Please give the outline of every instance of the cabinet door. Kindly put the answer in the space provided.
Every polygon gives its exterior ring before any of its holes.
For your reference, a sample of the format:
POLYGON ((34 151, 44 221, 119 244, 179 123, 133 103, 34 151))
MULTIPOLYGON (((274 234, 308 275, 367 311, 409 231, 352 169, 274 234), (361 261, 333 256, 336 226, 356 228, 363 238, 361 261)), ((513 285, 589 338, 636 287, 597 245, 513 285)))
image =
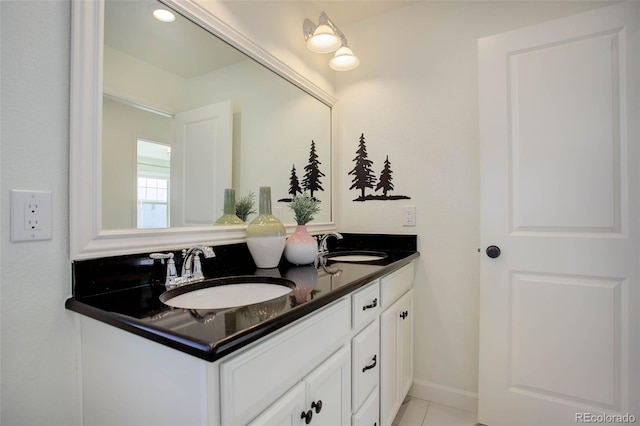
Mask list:
POLYGON ((267 337, 250 348, 223 359, 220 364, 221 414, 221 423, 225 425, 234 425, 245 424, 264 411, 326 360, 343 344, 345 336, 350 332, 351 302, 348 296, 311 315, 278 333, 267 337))
POLYGON ((307 405, 304 410, 313 410, 312 425, 317 426, 336 426, 349 424, 350 410, 350 364, 351 359, 349 347, 343 347, 304 379, 307 385, 307 405))
POLYGON ((414 344, 413 333, 414 326, 413 297, 413 290, 411 290, 399 301, 398 330, 398 367, 398 373, 400 396, 400 404, 408 393, 413 382, 413 348, 414 344))
POLYGON ((367 397, 374 389, 378 387, 380 371, 379 367, 380 349, 380 330, 378 318, 376 319, 355 337, 352 339, 352 399, 353 411, 357 411, 367 397))
POLYGON ((382 425, 391 425, 396 414, 413 381, 413 290, 411 290, 381 314, 381 351, 380 406, 381 414, 380 419, 382 425))
POLYGON ((301 382, 293 388, 278 400, 269 408, 263 412, 251 422, 248 424, 251 426, 261 426, 265 425, 276 426, 296 426, 305 424, 305 415, 307 410, 305 410, 305 403, 306 387, 304 382, 301 382))

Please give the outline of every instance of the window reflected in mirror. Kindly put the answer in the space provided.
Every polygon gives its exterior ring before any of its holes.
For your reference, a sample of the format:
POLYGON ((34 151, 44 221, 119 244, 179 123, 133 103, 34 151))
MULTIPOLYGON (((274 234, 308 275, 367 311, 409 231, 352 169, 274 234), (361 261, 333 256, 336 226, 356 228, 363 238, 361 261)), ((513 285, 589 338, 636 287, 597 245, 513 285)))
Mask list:
POLYGON ((167 228, 170 222, 169 217, 170 210, 169 205, 170 159, 171 147, 165 144, 138 139, 137 144, 137 229, 158 228, 167 228))

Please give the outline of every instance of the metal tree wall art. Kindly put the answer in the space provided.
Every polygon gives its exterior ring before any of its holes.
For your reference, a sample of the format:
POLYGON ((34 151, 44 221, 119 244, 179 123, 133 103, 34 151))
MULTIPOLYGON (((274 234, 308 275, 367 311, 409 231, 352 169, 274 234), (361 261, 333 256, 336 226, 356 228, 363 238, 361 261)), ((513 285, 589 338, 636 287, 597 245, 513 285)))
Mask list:
POLYGON ((315 143, 312 139, 310 153, 308 165, 305 168, 305 175, 302 184, 305 191, 309 191, 310 195, 313 198, 314 191, 321 191, 325 190, 322 188, 320 178, 326 175, 319 170, 320 162, 316 153, 315 143))
POLYGON ((364 134, 362 134, 359 141, 359 146, 356 152, 356 156, 353 160, 355 164, 354 168, 347 174, 353 175, 352 184, 349 189, 356 189, 361 191, 361 195, 352 201, 387 200, 410 199, 410 197, 403 195, 389 195, 388 193, 394 190, 393 178, 392 174, 391 163, 387 155, 375 189, 375 191, 382 190, 382 195, 365 194, 367 189, 373 189, 376 182, 376 178, 372 169, 373 162, 368 159, 364 134))
POLYGON ((296 194, 302 193, 302 190, 299 184, 299 181, 296 172, 295 165, 293 165, 292 168, 291 172, 290 181, 289 194, 290 194, 292 198, 296 196, 296 194))
POLYGON ((365 191, 367 188, 372 189, 376 179, 371 168, 373 162, 368 159, 364 134, 362 134, 360 138, 358 150, 356 152, 356 156, 353 161, 356 163, 353 169, 348 174, 354 176, 351 187, 348 189, 359 189, 361 193, 360 199, 353 200, 364 201, 365 199, 365 191))
POLYGON ((386 197, 388 192, 393 190, 394 186, 392 182, 393 179, 392 174, 393 172, 390 167, 392 165, 390 164, 388 154, 384 163, 384 167, 380 175, 378 183, 375 189, 377 191, 382 188, 383 192, 383 196, 386 197))
POLYGON ((301 186, 296 172, 295 163, 292 167, 289 180, 289 193, 290 197, 278 199, 278 202, 291 202, 294 197, 304 191, 308 191, 311 197, 319 202, 321 202, 314 197, 314 192, 324 191, 321 180, 325 175, 318 167, 322 164, 319 160, 316 150, 315 142, 312 139, 311 143, 310 152, 307 166, 304 167, 305 172, 301 186))

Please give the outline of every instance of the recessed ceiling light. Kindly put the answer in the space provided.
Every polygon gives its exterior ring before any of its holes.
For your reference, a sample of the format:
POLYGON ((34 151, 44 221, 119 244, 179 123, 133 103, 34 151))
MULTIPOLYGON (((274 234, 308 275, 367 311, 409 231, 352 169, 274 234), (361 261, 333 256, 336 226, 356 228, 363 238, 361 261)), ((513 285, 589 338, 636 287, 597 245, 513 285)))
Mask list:
POLYGON ((170 11, 166 9, 160 8, 158 8, 153 11, 153 16, 158 20, 162 22, 171 22, 175 21, 175 14, 170 11))

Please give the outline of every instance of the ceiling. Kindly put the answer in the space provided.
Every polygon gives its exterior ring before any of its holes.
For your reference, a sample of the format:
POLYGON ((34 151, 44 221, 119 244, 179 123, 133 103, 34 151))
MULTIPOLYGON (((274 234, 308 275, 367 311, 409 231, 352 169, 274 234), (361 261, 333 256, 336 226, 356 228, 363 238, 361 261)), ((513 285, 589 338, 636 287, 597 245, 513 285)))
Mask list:
POLYGON ((178 14, 175 21, 169 25, 161 23, 154 19, 151 14, 152 7, 158 4, 155 0, 129 1, 114 1, 105 1, 105 20, 104 43, 109 47, 184 78, 190 78, 246 60, 246 56, 216 37, 212 37, 210 33, 178 14))
POLYGON ((353 1, 331 0, 320 1, 312 0, 311 1, 315 8, 326 13, 333 22, 340 27, 350 23, 387 13, 406 6, 416 3, 423 0, 357 0, 353 1))
MULTIPOLYGON (((216 69, 222 68, 246 59, 245 55, 232 48, 222 41, 212 36, 206 31, 180 16, 170 26, 160 23, 151 17, 150 10, 157 0, 119 1, 105 1, 105 32, 104 37, 105 45, 177 75, 188 79, 216 69)), ((355 1, 323 0, 308 0, 317 10, 325 12, 336 25, 340 26, 389 12, 422 0, 359 0, 355 1)))

